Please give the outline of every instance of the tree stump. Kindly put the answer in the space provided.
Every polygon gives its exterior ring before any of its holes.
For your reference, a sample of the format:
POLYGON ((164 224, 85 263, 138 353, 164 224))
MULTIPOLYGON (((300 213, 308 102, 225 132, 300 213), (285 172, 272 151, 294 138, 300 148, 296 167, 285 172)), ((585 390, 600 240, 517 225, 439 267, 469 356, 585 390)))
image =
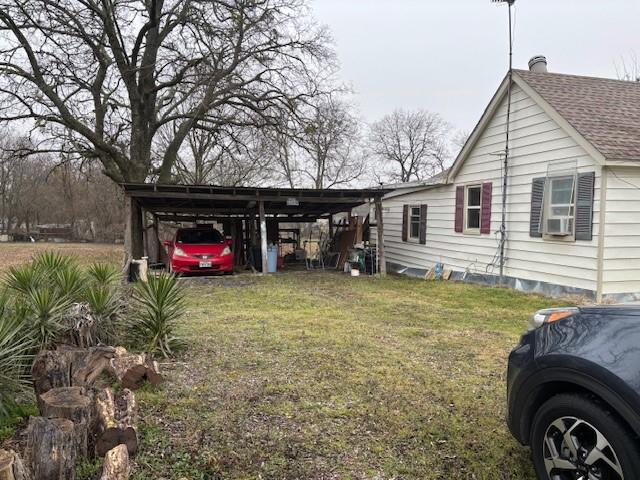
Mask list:
POLYGON ((117 347, 115 357, 110 360, 110 369, 121 383, 124 388, 135 390, 139 388, 146 382, 156 385, 161 384, 164 380, 159 371, 158 363, 154 361, 151 355, 130 353, 125 349, 121 347, 117 347))
POLYGON ((31 480, 32 478, 29 471, 25 467, 19 455, 11 450, 0 450, 0 480, 31 480))
POLYGON ((90 427, 92 422, 93 400, 83 387, 62 387, 52 389, 44 393, 40 398, 40 410, 41 416, 48 418, 61 418, 73 421, 75 428, 74 441, 76 448, 76 453, 78 458, 88 458, 90 450, 89 445, 90 427))
POLYGON ((104 369, 108 367, 110 359, 114 358, 116 349, 112 347, 101 347, 85 349, 62 347, 56 350, 42 351, 36 357, 32 366, 32 374, 35 392, 38 400, 42 394, 53 388, 91 385, 104 369))
POLYGON ((100 480, 128 480, 130 473, 130 467, 128 450, 125 444, 121 444, 110 450, 106 453, 103 464, 103 471, 100 480))
POLYGON ((75 480, 76 449, 74 439, 75 429, 74 423, 70 420, 57 418, 51 419, 40 417, 30 417, 27 433, 26 452, 27 464, 31 466, 35 480, 75 480))
POLYGON ((138 447, 138 437, 135 425, 135 416, 136 404, 134 395, 131 390, 125 389, 115 397, 111 388, 106 388, 97 392, 95 399, 96 425, 96 454, 102 457, 110 450, 121 444, 126 445, 129 455, 134 455, 138 447))

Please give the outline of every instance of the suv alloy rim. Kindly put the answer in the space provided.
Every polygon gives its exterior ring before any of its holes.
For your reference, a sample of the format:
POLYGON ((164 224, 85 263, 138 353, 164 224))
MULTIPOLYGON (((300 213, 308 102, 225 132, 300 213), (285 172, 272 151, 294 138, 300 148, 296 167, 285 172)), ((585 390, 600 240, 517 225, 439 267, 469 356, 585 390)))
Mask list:
POLYGON ((586 421, 573 417, 562 417, 551 423, 546 432, 543 441, 544 462, 550 480, 624 480, 624 475, 618 458, 612 446, 600 431, 586 421))

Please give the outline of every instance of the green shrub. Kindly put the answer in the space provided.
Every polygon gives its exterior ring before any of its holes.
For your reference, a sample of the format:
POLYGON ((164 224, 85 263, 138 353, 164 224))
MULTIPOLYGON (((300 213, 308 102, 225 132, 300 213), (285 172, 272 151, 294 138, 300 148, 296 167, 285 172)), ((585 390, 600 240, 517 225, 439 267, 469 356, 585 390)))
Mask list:
POLYGON ((50 251, 45 251, 34 256, 33 266, 41 271, 50 273, 67 269, 76 266, 76 262, 73 257, 50 251))
POLYGON ((85 276, 78 266, 74 265, 70 265, 54 271, 55 272, 50 275, 56 290, 60 296, 67 298, 70 301, 82 301, 82 295, 86 282, 85 276))
POLYGON ((32 263, 20 266, 10 267, 5 279, 4 283, 6 287, 20 294, 27 295, 32 289, 36 289, 43 283, 44 279, 43 271, 32 263))
POLYGON ((3 313, 0 317, 0 418, 6 417, 15 405, 16 395, 26 390, 29 386, 29 372, 35 345, 34 339, 24 327, 21 320, 12 315, 7 301, 3 308, 3 313))
POLYGON ((104 286, 113 285, 119 281, 121 277, 121 272, 115 265, 107 263, 101 263, 94 263, 88 267, 87 272, 90 279, 95 284, 104 286))
POLYGON ((31 328, 37 341, 41 348, 47 348, 55 339, 60 334, 65 330, 64 315, 67 311, 70 305, 70 300, 66 297, 61 297, 54 289, 47 287, 43 287, 29 292, 28 301, 30 308, 29 323, 28 327, 31 328))
POLYGON ((182 340, 174 334, 177 320, 185 313, 185 296, 183 287, 175 276, 166 273, 162 273, 156 276, 150 276, 147 282, 139 282, 134 285, 133 302, 134 310, 129 321, 131 339, 135 347, 153 354, 159 354, 165 357, 171 356, 184 346, 182 340))
POLYGON ((107 285, 89 285, 84 289, 83 298, 97 323, 96 328, 96 337, 99 342, 107 344, 115 342, 119 336, 119 333, 114 322, 114 317, 116 316, 121 305, 121 299, 118 289, 113 286, 107 285))

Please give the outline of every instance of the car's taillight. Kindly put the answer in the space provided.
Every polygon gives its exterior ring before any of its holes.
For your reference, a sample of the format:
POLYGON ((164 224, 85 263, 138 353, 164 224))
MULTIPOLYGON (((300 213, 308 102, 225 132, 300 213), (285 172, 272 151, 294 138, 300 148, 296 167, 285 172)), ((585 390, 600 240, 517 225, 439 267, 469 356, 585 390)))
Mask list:
POLYGON ((537 329, 545 324, 552 323, 574 315, 579 309, 572 307, 564 307, 562 308, 553 308, 541 310, 535 313, 530 320, 529 325, 531 330, 537 329))

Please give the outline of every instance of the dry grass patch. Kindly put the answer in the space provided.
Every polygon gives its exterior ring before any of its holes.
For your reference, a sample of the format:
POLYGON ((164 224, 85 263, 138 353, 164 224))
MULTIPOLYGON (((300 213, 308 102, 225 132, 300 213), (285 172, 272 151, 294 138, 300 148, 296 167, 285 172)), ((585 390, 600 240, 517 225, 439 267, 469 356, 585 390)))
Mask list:
POLYGON ((508 352, 514 346, 532 311, 558 303, 548 299, 500 289, 448 283, 431 283, 401 278, 357 279, 335 274, 290 274, 265 278, 189 279, 189 312, 180 332, 190 340, 190 350, 178 361, 168 365, 169 381, 163 389, 141 394, 143 442, 135 478, 210 479, 533 479, 528 453, 511 438, 504 424, 505 408, 504 374, 508 352))
POLYGON ((123 245, 88 243, 56 243, 50 242, 27 243, 17 242, 15 243, 0 243, 0 275, 5 272, 12 266, 23 265, 30 262, 34 255, 41 252, 49 251, 77 257, 78 262, 82 267, 96 262, 104 262, 117 264, 121 264, 123 259, 123 245))

